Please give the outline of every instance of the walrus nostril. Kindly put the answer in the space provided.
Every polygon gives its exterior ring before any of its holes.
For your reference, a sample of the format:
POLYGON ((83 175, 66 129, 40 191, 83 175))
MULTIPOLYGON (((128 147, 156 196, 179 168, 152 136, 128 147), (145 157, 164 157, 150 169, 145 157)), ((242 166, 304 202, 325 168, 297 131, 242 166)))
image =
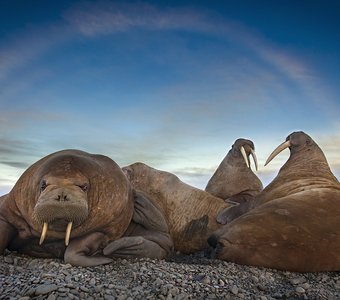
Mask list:
POLYGON ((56 198, 55 199, 55 200, 60 201, 69 201, 69 199, 66 193, 65 195, 63 191, 59 196, 58 194, 56 198))
POLYGON ((217 236, 213 234, 213 235, 210 236, 207 241, 210 246, 216 248, 218 241, 218 240, 217 236))

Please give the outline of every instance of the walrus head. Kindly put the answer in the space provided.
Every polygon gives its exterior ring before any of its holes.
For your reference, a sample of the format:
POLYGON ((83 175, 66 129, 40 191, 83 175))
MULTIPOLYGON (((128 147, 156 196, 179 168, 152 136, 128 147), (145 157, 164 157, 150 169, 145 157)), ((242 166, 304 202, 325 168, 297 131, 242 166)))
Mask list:
POLYGON ((205 191, 219 198, 226 199, 232 196, 245 192, 252 196, 254 196, 260 192, 263 187, 261 182, 251 169, 250 155, 252 156, 256 171, 258 168, 258 164, 255 152, 255 148, 253 142, 246 139, 240 138, 235 141, 231 149, 218 167, 206 186, 205 191))
POLYGON ((277 147, 270 155, 266 161, 265 166, 275 157, 286 148, 289 148, 292 156, 300 151, 310 151, 310 149, 317 147, 318 149, 317 145, 310 136, 301 131, 298 132, 294 132, 289 135, 288 136, 285 141, 278 146, 277 147))
POLYGON ((65 155, 50 160, 41 171, 41 179, 36 184, 36 190, 37 200, 33 210, 33 219, 43 227, 40 242, 42 244, 46 236, 48 229, 58 232, 65 232, 65 244, 68 245, 72 226, 76 227, 82 224, 88 216, 88 192, 90 188, 90 184, 89 180, 81 171, 81 165, 82 161, 73 156, 65 155))
POLYGON ((326 158, 323 152, 316 142, 308 135, 302 131, 298 131, 288 135, 284 142, 277 146, 269 156, 265 164, 265 166, 285 149, 290 149, 290 154, 288 159, 280 169, 278 174, 274 179, 263 191, 257 198, 257 206, 272 199, 282 197, 309 189, 324 186, 328 186, 330 183, 338 185, 338 181, 333 174, 329 166, 326 158))
POLYGON ((24 239, 32 234, 40 237, 40 245, 44 242, 45 237, 51 240, 65 239, 65 245, 69 243, 70 238, 80 237, 96 230, 104 233, 108 239, 121 238, 132 218, 133 208, 133 195, 131 186, 118 165, 107 156, 92 154, 77 150, 64 150, 46 156, 27 169, 17 182, 10 195, 17 210, 17 215, 21 216, 20 234, 24 239))
POLYGON ((330 169, 326 158, 323 152, 315 141, 308 135, 302 131, 290 133, 283 143, 280 144, 269 156, 265 164, 265 166, 281 152, 289 147, 290 155, 288 160, 280 170, 278 177, 289 176, 291 180, 296 177, 300 178, 307 177, 319 177, 335 180, 335 178, 330 169))

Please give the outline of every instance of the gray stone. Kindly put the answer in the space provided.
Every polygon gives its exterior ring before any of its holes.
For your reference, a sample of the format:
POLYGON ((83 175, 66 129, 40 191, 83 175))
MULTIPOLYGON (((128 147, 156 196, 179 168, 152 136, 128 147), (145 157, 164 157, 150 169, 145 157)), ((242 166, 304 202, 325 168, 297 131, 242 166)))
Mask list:
POLYGON ((42 284, 44 285, 40 285, 36 288, 35 293, 37 295, 42 295, 47 294, 53 291, 58 289, 58 286, 54 284, 42 284))
POLYGON ((305 293, 305 289, 300 286, 296 287, 295 291, 299 294, 301 294, 305 293))
POLYGON ((237 295, 239 290, 237 286, 235 285, 234 284, 231 290, 231 292, 235 295, 237 295))

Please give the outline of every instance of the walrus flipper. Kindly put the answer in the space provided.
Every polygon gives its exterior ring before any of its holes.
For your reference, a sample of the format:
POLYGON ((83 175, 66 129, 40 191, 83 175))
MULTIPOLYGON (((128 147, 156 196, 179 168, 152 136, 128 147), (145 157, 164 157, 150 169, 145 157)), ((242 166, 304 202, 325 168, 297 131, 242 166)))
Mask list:
POLYGON ((158 209, 144 196, 140 194, 136 194, 135 197, 133 219, 127 231, 123 237, 112 242, 104 248, 103 252, 105 256, 130 258, 137 257, 145 257, 161 259, 170 255, 173 250, 173 242, 170 236, 168 226, 164 217, 158 209))
POLYGON ((226 203, 229 203, 234 206, 231 206, 226 208, 219 212, 217 216, 216 217, 216 221, 220 224, 227 224, 236 219, 250 210, 254 207, 254 202, 255 204, 253 197, 250 195, 244 195, 240 194, 231 197, 225 200, 226 203))
POLYGON ((15 237, 16 231, 16 229, 10 224, 1 218, 1 215, 0 217, 0 254, 3 254, 4 251, 8 246, 11 240, 15 237))
POLYGON ((104 255, 112 257, 121 258, 137 258, 145 257, 157 259, 161 259, 167 257, 167 251, 163 249, 160 245, 141 236, 130 236, 124 237, 119 239, 112 242, 106 247, 105 247, 103 251, 104 255))
POLYGON ((8 197, 8 194, 7 194, 0 197, 0 254, 3 254, 4 250, 7 248, 11 241, 15 236, 16 234, 16 229, 2 216, 6 216, 7 213, 5 203, 8 197))
POLYGON ((144 195, 139 192, 135 194, 134 201, 134 207, 133 220, 135 223, 143 225, 146 229, 153 230, 165 233, 169 233, 169 228, 165 219, 163 215, 157 207, 144 195))
POLYGON ((109 263, 113 261, 110 258, 96 255, 104 239, 104 233, 95 232, 83 237, 76 239, 71 240, 70 244, 66 249, 64 256, 65 263, 69 263, 74 266, 82 266, 84 267, 101 265, 109 263))

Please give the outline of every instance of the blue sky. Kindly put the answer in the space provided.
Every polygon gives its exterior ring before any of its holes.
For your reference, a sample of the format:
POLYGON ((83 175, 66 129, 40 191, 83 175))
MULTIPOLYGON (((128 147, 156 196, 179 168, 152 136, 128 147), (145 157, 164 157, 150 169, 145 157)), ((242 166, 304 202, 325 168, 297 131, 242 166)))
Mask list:
POLYGON ((302 130, 311 135, 322 148, 335 175, 340 179, 340 53, 340 1, 91 1, 34 1, 0 0, 0 194, 8 192, 25 168, 47 154, 63 149, 71 148, 108 155, 122 166, 138 161, 175 173, 184 181, 202 189, 235 140, 240 137, 248 138, 254 141, 260 165, 259 177, 267 184, 271 180, 288 157, 288 151, 263 168, 264 162, 273 149, 293 131, 302 130))

